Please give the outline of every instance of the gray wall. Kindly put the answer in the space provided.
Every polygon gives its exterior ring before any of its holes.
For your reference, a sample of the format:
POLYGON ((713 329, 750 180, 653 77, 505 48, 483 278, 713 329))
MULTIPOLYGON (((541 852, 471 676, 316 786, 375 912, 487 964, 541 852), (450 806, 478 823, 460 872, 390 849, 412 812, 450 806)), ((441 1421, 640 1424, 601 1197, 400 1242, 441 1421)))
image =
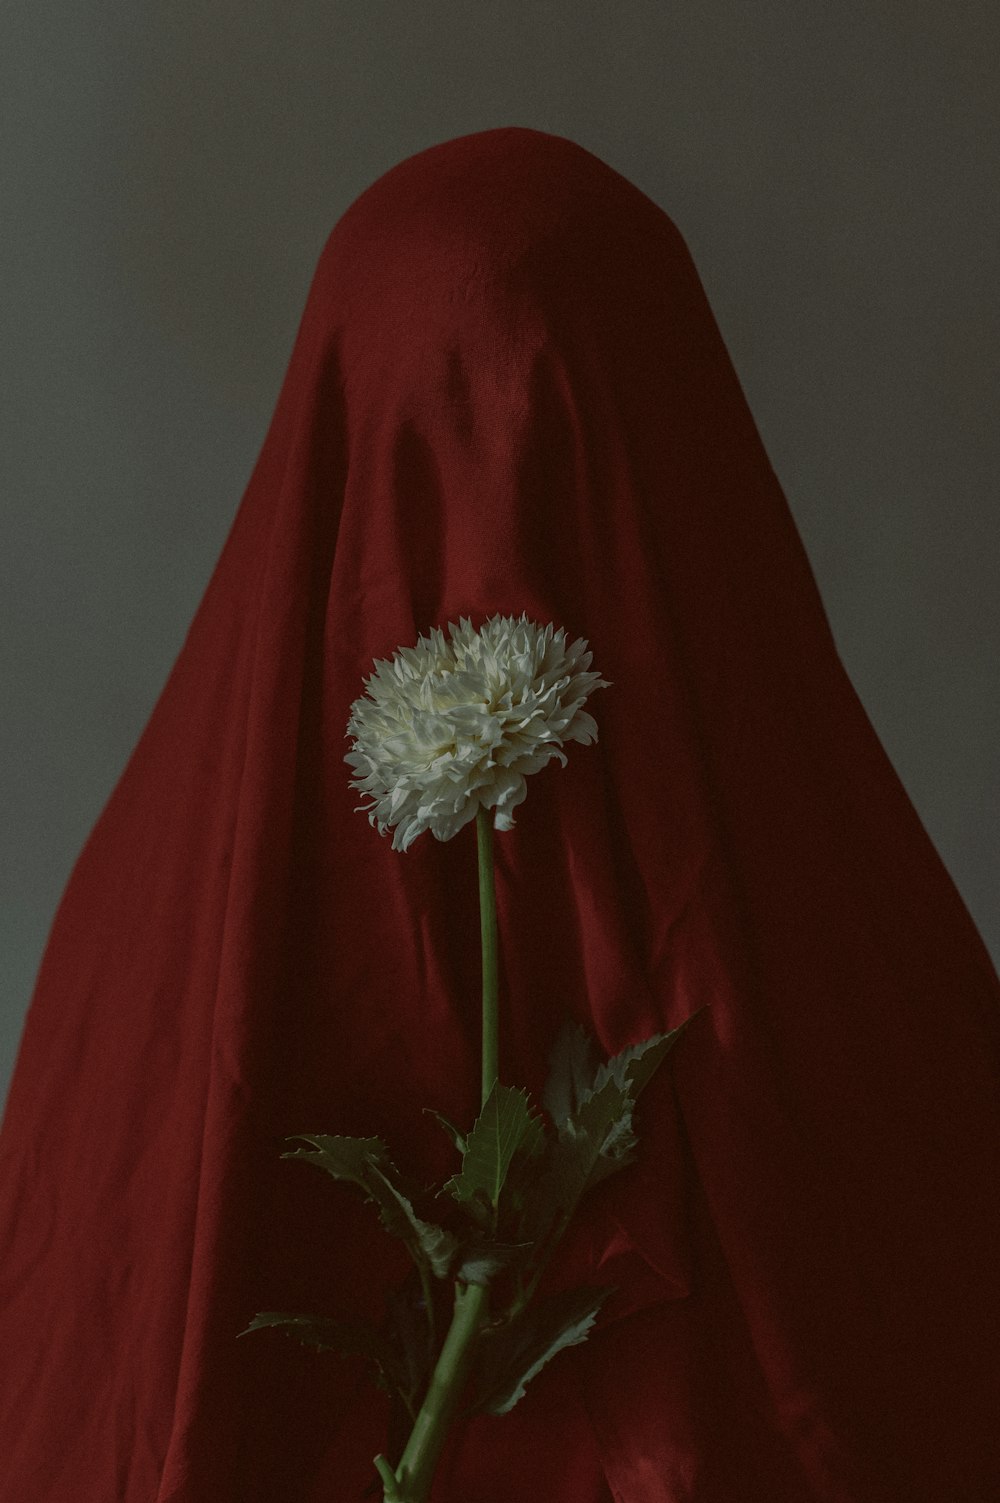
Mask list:
POLYGON ((690 246, 815 569, 844 662, 897 769, 996 960, 1000 961, 998 854, 998 299, 1000 15, 993 0, 954 0, 949 4, 755 0, 406 3, 402 0, 126 0, 0 1, 2 204, 2 660, 0 1089, 6 1082, 49 925, 71 866, 139 735, 179 648, 234 514, 275 399, 315 261, 329 229, 354 196, 402 157, 452 136, 506 123, 572 136, 633 180, 677 221, 690 246))

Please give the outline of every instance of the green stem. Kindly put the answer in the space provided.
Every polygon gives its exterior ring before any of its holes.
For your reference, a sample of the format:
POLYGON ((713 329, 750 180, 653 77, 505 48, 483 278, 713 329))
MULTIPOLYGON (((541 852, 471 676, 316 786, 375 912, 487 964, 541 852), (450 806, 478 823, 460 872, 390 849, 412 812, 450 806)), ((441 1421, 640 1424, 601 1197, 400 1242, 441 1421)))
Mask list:
POLYGON ((493 811, 480 806, 477 812, 477 838, 482 952, 482 1099, 484 1104, 499 1075, 498 959, 497 923, 493 853, 493 811))
MULTIPOLYGON (((484 1286, 456 1283, 453 1318, 420 1410, 402 1456, 395 1470, 395 1486, 399 1503, 426 1503, 433 1475, 468 1374, 474 1342, 485 1312, 487 1292, 484 1286)), ((385 1494, 386 1503, 397 1503, 388 1487, 385 1494)))
MULTIPOLYGON (((426 1503, 436 1465, 465 1385, 478 1332, 488 1314, 488 1291, 484 1286, 456 1283, 452 1320, 404 1452, 394 1472, 382 1454, 374 1462, 384 1485, 384 1503, 426 1503)), ((499 1076, 498 949, 493 848, 493 812, 480 806, 477 812, 477 838, 482 957, 482 1103, 486 1100, 499 1076)))

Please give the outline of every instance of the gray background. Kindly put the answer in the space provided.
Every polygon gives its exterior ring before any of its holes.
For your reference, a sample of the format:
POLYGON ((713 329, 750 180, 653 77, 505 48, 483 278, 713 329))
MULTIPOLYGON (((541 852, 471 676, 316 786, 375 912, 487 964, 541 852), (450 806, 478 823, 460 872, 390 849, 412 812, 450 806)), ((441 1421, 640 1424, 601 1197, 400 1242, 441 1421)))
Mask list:
POLYGON ((998 770, 998 239, 1000 14, 994 0, 868 4, 762 0, 405 3, 401 0, 128 0, 0 3, 2 150, 2 635, 0 1089, 4 1089, 49 926, 73 861, 124 766, 176 656, 241 497, 274 403, 316 259, 329 229, 355 196, 399 159, 446 138, 498 125, 526 125, 573 137, 631 179, 675 218, 691 249, 816 572, 843 660, 884 744, 993 955, 1000 962, 998 770))

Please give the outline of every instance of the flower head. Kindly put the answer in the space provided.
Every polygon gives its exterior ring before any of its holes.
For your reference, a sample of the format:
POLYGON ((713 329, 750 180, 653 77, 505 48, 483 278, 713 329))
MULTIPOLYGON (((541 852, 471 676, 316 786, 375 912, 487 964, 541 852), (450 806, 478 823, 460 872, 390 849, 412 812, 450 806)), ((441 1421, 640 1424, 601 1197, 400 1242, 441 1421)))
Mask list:
POLYGON ((514 824, 511 812, 526 796, 525 777, 557 756, 565 766, 564 741, 593 742, 597 735, 596 723, 581 707, 592 689, 610 684, 588 669, 592 657, 583 638, 567 644, 565 630, 531 623, 523 612, 520 618, 494 615, 477 632, 466 617, 449 624, 450 643, 436 627, 414 647, 398 649, 391 661, 377 660, 364 696, 354 702, 346 732, 355 742, 345 758, 360 775, 350 783, 370 797, 372 803, 358 806, 382 834, 394 826, 393 849, 405 850, 428 828, 438 840, 448 840, 476 816, 479 806, 495 809, 494 828, 508 831, 514 824))

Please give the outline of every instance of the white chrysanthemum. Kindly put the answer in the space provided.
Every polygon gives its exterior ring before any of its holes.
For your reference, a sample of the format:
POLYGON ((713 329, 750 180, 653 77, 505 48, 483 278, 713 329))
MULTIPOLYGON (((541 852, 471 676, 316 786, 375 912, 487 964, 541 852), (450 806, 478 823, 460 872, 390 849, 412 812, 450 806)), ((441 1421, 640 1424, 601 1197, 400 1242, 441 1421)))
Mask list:
POLYGON ((507 831, 514 825, 511 812, 526 796, 525 777, 556 757, 567 763, 560 746, 569 740, 588 744, 597 739, 597 726, 582 706, 593 689, 610 683, 588 669, 592 657, 583 638, 567 644, 565 630, 531 623, 523 612, 520 618, 495 615, 477 632, 466 617, 449 624, 450 644, 436 627, 413 648, 400 648, 391 661, 377 660, 364 697, 354 702, 346 731, 355 744, 345 758, 360 775, 350 783, 370 797, 372 803, 359 805, 382 835, 394 826, 393 848, 405 851, 425 829, 443 842, 475 817, 480 806, 495 809, 494 828, 507 831))

